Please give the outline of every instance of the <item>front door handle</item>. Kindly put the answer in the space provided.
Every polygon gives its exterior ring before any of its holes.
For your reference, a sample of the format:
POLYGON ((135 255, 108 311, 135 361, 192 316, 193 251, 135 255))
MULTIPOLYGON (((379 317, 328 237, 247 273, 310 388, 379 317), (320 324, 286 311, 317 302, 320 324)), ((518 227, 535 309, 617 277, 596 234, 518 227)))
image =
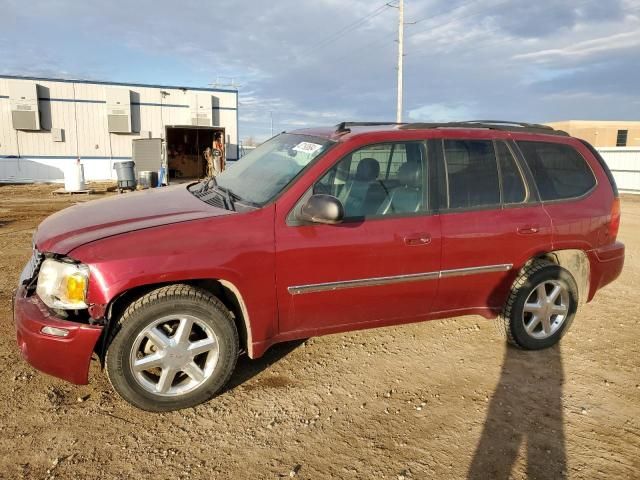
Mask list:
POLYGON ((539 232, 541 228, 537 225, 526 225, 524 226, 518 227, 517 232, 524 235, 529 234, 535 234, 539 232))
POLYGON ((426 233, 421 233, 423 234, 418 234, 410 236, 404 237, 404 241, 406 245, 411 246, 427 245, 431 243, 431 238, 430 234, 426 233))

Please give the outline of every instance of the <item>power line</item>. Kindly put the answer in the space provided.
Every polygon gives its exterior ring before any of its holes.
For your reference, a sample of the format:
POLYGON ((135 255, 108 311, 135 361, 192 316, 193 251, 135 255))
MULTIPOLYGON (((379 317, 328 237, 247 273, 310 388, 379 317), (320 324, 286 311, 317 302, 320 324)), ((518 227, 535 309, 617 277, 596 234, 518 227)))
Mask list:
POLYGON ((360 18, 342 28, 309 47, 309 48, 303 51, 303 54, 307 54, 313 51, 326 46, 334 42, 348 33, 356 29, 385 12, 389 8, 394 6, 389 3, 385 3, 363 17, 360 18))

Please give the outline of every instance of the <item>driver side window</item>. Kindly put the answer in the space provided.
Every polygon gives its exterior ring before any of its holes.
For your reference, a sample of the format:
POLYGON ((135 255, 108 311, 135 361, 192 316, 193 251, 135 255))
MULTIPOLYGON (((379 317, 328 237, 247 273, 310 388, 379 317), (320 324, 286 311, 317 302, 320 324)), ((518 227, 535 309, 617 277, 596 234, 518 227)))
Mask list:
POLYGON ((416 142, 376 144, 365 146, 347 155, 325 174, 313 187, 313 194, 321 193, 336 196, 342 203, 345 210, 345 219, 350 219, 384 215, 407 214, 426 211, 425 199, 426 171, 426 153, 424 144, 416 142))

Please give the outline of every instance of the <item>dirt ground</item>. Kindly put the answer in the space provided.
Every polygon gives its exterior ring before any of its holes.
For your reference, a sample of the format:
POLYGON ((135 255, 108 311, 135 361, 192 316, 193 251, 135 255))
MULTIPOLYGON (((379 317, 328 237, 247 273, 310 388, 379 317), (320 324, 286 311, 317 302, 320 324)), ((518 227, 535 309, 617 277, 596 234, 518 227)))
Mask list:
POLYGON ((75 386, 37 372, 19 357, 11 314, 11 292, 28 257, 33 228, 48 215, 75 202, 98 197, 51 197, 52 186, 0 186, 0 245, 2 276, 0 280, 0 478, 78 478, 82 479, 161 478, 360 478, 364 479, 457 478, 640 478, 640 198, 623 197, 621 238, 627 245, 626 265, 621 278, 598 294, 592 303, 582 308, 560 347, 540 352, 524 352, 508 347, 493 321, 469 317, 324 337, 274 347, 259 361, 242 358, 228 390, 206 404, 176 413, 154 414, 134 409, 116 396, 97 364, 92 366, 89 386, 75 386))

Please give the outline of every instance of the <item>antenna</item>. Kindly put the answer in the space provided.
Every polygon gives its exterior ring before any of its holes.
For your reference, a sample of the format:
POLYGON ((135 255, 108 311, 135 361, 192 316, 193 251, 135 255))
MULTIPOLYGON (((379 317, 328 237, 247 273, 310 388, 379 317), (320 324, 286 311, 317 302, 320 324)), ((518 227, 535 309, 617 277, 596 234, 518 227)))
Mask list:
POLYGON ((241 85, 236 83, 233 78, 227 77, 216 77, 215 82, 208 84, 213 88, 226 88, 239 89, 241 85))

